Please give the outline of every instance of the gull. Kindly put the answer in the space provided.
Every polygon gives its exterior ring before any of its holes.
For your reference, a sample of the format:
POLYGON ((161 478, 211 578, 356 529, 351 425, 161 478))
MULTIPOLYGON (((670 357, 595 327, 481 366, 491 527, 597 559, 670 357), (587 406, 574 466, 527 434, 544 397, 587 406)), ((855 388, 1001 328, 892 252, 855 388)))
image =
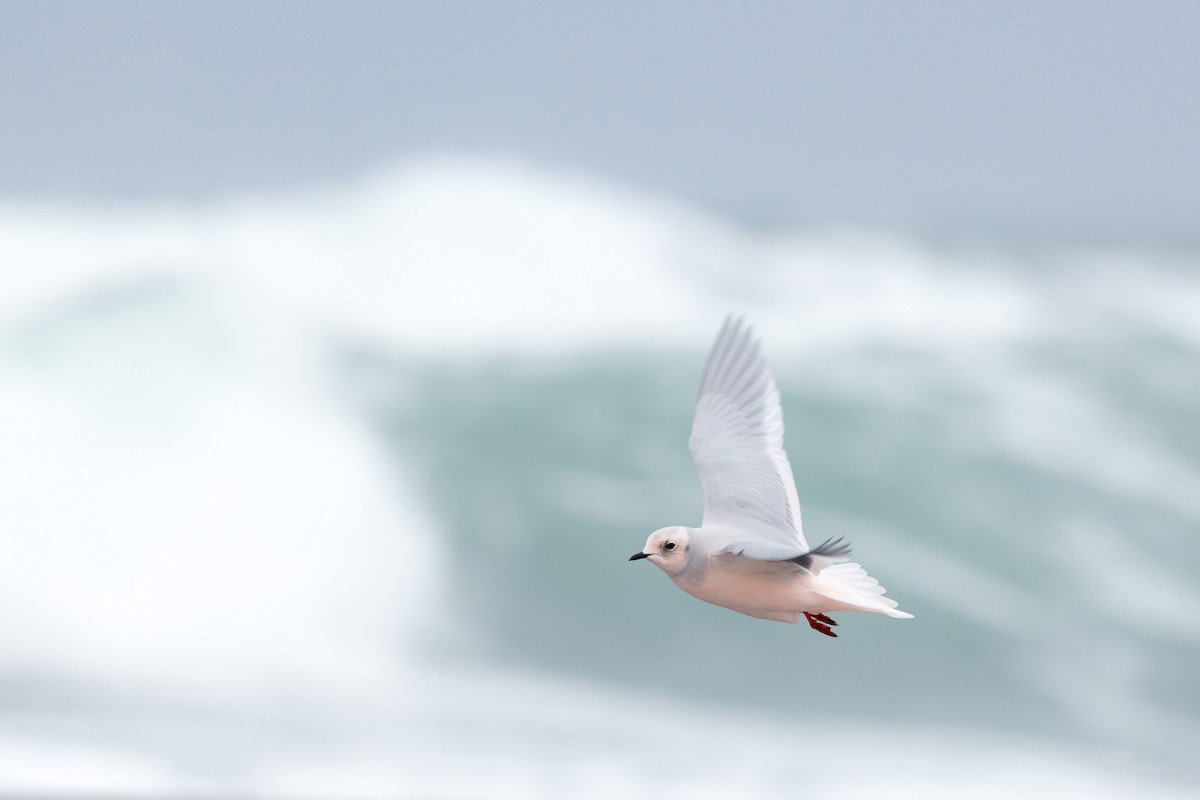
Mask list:
POLYGON ((666 573, 678 587, 696 598, 752 617, 796 624, 802 614, 814 630, 836 638, 829 612, 854 611, 877 613, 896 618, 911 618, 859 564, 849 560, 850 546, 841 539, 829 539, 810 550, 802 531, 799 501, 791 467, 783 447, 783 421, 778 389, 751 328, 738 314, 727 316, 705 364, 689 444, 705 497, 701 527, 670 526, 654 531, 630 561, 646 559, 666 573))

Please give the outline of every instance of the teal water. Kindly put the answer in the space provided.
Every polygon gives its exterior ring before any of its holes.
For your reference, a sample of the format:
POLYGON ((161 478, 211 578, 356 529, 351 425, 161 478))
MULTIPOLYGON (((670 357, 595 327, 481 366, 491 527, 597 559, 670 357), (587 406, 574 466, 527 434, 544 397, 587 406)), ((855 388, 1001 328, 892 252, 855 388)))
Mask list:
POLYGON ((0 205, 0 479, 0 794, 286 797, 617 796, 869 796, 886 788, 893 797, 1187 797, 1199 781, 1194 755, 1200 731, 1200 417, 1200 331, 1193 310, 1200 291, 1196 254, 1017 246, 943 251, 910 236, 865 231, 753 232, 662 199, 511 165, 470 162, 414 164, 327 195, 243 200, 197 208, 0 205), (757 322, 783 395, 787 442, 810 540, 842 535, 914 621, 842 614, 836 640, 699 603, 631 554, 661 525, 699 523, 701 491, 685 445, 703 356, 728 309, 757 322))

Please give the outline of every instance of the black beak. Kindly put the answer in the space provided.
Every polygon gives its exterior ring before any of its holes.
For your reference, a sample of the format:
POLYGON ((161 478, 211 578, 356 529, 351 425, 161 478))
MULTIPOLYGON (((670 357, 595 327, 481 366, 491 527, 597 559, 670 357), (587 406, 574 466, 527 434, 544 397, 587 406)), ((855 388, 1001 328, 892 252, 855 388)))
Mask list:
POLYGON ((650 554, 643 552, 639 552, 632 555, 629 559, 629 561, 633 561, 642 559, 647 558, 650 554))

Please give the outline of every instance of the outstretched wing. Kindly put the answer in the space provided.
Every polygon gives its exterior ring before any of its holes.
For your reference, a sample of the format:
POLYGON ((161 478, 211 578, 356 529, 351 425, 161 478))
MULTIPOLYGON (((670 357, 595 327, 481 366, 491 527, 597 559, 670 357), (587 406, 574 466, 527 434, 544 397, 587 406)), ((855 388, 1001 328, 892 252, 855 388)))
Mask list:
POLYGON ((705 365, 689 446, 698 469, 705 498, 703 525, 726 530, 736 535, 738 552, 752 558, 774 560, 798 555, 808 550, 802 531, 799 504, 792 471, 783 447, 783 422, 778 390, 750 326, 739 316, 727 316, 705 365))

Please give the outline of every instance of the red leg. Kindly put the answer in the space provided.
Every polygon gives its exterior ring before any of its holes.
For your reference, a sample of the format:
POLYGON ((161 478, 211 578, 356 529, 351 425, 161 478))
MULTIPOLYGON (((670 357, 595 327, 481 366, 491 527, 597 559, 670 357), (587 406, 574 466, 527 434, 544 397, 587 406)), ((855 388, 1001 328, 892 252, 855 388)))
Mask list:
POLYGON ((836 638, 837 634, 832 631, 830 626, 835 626, 838 624, 826 615, 821 613, 811 614, 808 612, 803 612, 811 627, 818 632, 830 637, 836 638))

